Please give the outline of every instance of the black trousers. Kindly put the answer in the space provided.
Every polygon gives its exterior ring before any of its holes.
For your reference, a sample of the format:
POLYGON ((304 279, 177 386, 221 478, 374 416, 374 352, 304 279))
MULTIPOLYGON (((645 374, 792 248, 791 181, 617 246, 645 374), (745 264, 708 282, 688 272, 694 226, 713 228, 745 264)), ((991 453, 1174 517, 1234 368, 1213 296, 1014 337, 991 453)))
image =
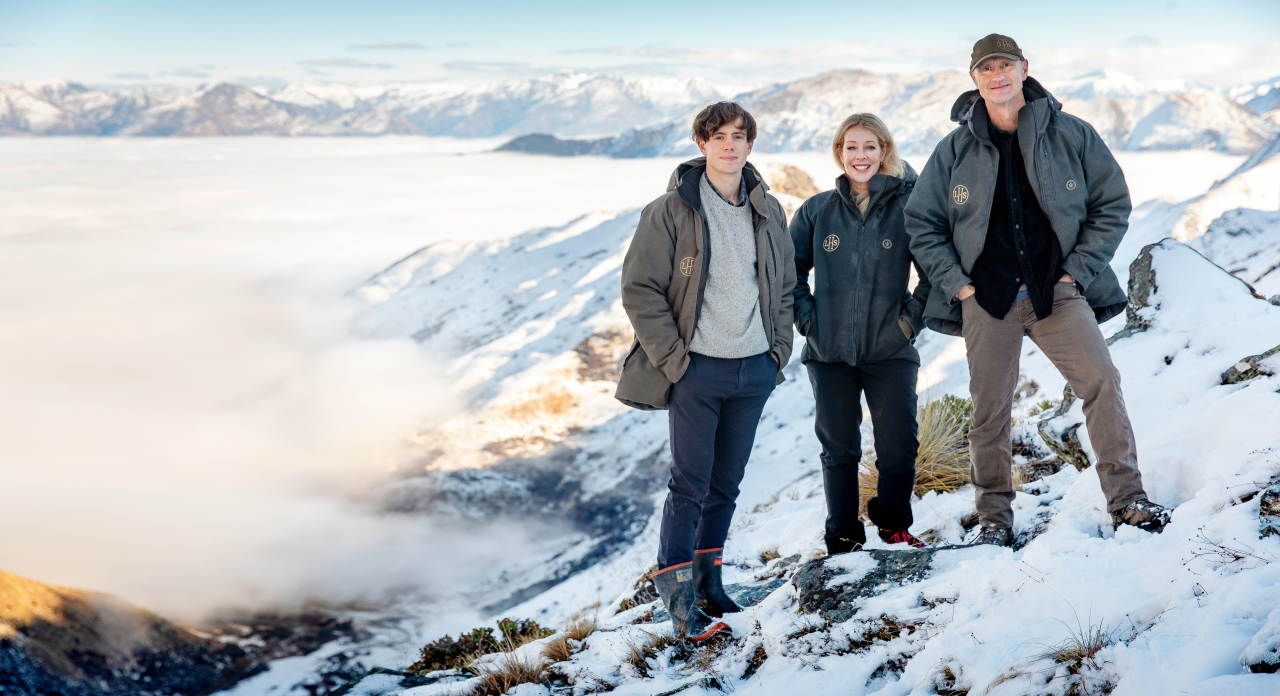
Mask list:
POLYGON ((865 392, 872 419, 878 476, 876 505, 869 506, 871 521, 883 530, 906 530, 912 522, 910 499, 914 487, 915 465, 918 448, 916 411, 917 407, 916 383, 919 366, 914 361, 901 359, 855 365, 811 361, 806 363, 816 402, 816 434, 822 446, 821 458, 828 513, 825 532, 828 541, 843 537, 865 542, 865 532, 859 518, 858 465, 862 456, 860 425, 862 421, 861 395, 865 392))
POLYGON ((673 387, 669 402, 670 441, 672 453, 672 468, 663 512, 658 559, 659 569, 692 562, 695 550, 719 549, 724 546, 742 480, 764 406, 776 383, 777 364, 766 352, 749 358, 725 359, 693 354, 687 371, 673 387))

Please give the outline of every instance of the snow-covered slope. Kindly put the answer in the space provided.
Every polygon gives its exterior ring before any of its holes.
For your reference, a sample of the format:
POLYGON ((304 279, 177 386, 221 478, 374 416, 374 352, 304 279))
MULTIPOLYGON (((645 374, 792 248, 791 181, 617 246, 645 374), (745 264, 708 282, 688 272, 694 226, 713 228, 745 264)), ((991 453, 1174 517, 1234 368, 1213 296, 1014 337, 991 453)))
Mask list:
MULTIPOLYGON (((419 134, 460 137, 518 136, 535 132, 565 136, 616 136, 605 154, 628 157, 691 153, 687 130, 692 115, 707 103, 727 96, 699 78, 637 78, 564 72, 473 87, 429 83, 355 87, 340 85, 293 85, 271 91, 218 82, 190 92, 170 90, 102 91, 66 82, 15 84, 0 87, 0 134, 67 135, 346 135, 419 134)), ((1261 113, 1273 107, 1274 88, 1267 83, 1250 84, 1224 94, 1174 85, 1148 86, 1123 73, 1104 71, 1048 85, 1069 111, 1090 120, 1115 150, 1208 149, 1247 154, 1280 131, 1280 117, 1261 113)), ((909 75, 872 73, 861 70, 837 70, 736 95, 760 121, 760 151, 823 150, 838 121, 856 110, 878 113, 892 126, 904 153, 926 153, 953 127, 948 113, 956 96, 972 87, 967 75, 953 71, 909 75)))
MULTIPOLYGON (((404 513, 443 509, 463 519, 517 518, 541 524, 560 519, 563 532, 464 594, 492 611, 557 624, 574 611, 599 601, 603 627, 557 670, 576 689, 648 694, 718 689, 749 693, 948 693, 1061 694, 1072 688, 1114 693, 1268 694, 1280 691, 1280 676, 1247 673, 1240 660, 1274 652, 1276 631, 1266 618, 1280 601, 1280 536, 1260 536, 1259 491, 1280 480, 1280 356, 1257 358, 1280 344, 1280 308, 1256 295, 1273 293, 1280 261, 1280 221, 1267 191, 1232 184, 1266 171, 1276 160, 1259 156, 1214 189, 1235 192, 1230 203, 1189 246, 1167 238, 1188 211, 1185 205, 1135 211, 1133 230, 1112 266, 1126 278, 1137 256, 1132 325, 1111 347, 1123 379, 1147 491, 1175 512, 1164 534, 1111 529, 1094 469, 1065 468, 1023 488, 1014 503, 1019 549, 938 549, 924 577, 885 585, 859 600, 852 618, 833 622, 799 612, 796 585, 783 584, 746 612, 729 618, 737 637, 701 658, 666 647, 639 668, 625 661, 630 649, 670 630, 668 624, 643 624, 647 604, 619 611, 634 582, 653 562, 666 456, 666 418, 619 407, 610 397, 617 358, 630 342, 618 299, 618 270, 638 213, 597 214, 501 243, 433 245, 399 262, 355 291, 367 306, 356 322, 364 335, 413 337, 444 360, 469 406, 450 423, 417 436, 423 468, 382 491, 389 507, 404 513), (1107 644, 1075 673, 1046 655, 1075 630, 1100 630, 1107 644)), ((728 583, 790 579, 797 563, 820 555, 824 510, 811 396, 802 366, 793 363, 765 411, 725 554, 728 583)), ((1084 421, 1079 402, 1054 410, 1064 380, 1029 342, 1021 358, 1022 382, 1036 385, 1014 408, 1020 436, 1041 449, 1037 424, 1054 433, 1084 421)), ((968 538, 963 519, 973 508, 971 488, 929 494, 915 504, 915 532, 945 546, 968 538)), ((928 332, 920 340, 923 387, 966 394, 963 342, 928 332)), ((240 693, 261 693, 274 684, 287 690, 296 672, 264 673, 240 686, 240 693)), ((865 554, 843 559, 845 582, 856 582, 876 566, 865 554)), ((400 693, 397 680, 377 676, 368 693, 400 693)), ((458 691, 461 684, 407 690, 415 696, 458 691)), ((529 685, 520 694, 549 694, 547 686, 529 685)), ((1126 320, 1117 317, 1103 331, 1115 334, 1126 320)), ((1092 457, 1086 431, 1080 427, 1081 447, 1092 457)))
POLYGON ((1280 109, 1280 76, 1271 79, 1237 86, 1228 90, 1228 95, 1256 113, 1263 114, 1267 112, 1275 112, 1280 109))

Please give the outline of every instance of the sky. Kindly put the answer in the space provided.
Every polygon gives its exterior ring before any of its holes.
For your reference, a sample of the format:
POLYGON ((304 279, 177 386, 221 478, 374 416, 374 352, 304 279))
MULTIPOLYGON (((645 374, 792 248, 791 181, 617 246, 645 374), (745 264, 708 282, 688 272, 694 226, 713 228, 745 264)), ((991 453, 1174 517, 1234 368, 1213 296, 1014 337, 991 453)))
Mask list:
POLYGON ((700 76, 731 90, 812 75, 832 68, 863 68, 883 73, 965 68, 972 42, 992 31, 1014 36, 1032 61, 1032 74, 1060 80, 1104 68, 1118 69, 1150 82, 1182 80, 1192 85, 1222 87, 1280 76, 1280 2, 1265 0, 1226 2, 1135 2, 1009 3, 1006 8, 927 0, 882 3, 870 10, 853 3, 822 1, 793 4, 744 0, 691 13, 689 3, 663 0, 608 4, 578 0, 455 2, 392 0, 356 2, 134 0, 120 3, 97 0, 0 1, 0 83, 65 79, 101 87, 156 85, 188 87, 221 80, 270 87, 299 82, 361 84, 423 81, 476 84, 567 69, 639 76, 700 76))

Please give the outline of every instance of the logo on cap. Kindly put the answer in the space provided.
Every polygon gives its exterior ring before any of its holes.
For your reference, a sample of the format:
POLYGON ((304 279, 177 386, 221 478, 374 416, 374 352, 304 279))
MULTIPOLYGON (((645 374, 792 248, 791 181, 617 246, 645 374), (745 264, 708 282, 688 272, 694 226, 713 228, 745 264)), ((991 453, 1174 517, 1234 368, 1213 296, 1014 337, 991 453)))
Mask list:
POLYGON ((837 235, 831 234, 824 239, 823 244, 824 251, 832 252, 838 248, 840 241, 837 235))
POLYGON ((997 40, 995 45, 997 49, 1001 51, 1011 51, 1014 49, 1014 45, 1011 40, 1002 38, 997 40))
POLYGON ((1076 186, 1076 182, 1073 180, 1068 180, 1066 183, 1067 190, 1075 190, 1076 186))
POLYGON ((681 273, 686 276, 691 276, 694 266, 694 257, 686 257, 681 260, 679 268, 681 273))
POLYGON ((961 205, 965 204, 967 201, 969 196, 969 192, 966 186, 962 185, 958 185, 953 188, 952 197, 956 204, 961 205))

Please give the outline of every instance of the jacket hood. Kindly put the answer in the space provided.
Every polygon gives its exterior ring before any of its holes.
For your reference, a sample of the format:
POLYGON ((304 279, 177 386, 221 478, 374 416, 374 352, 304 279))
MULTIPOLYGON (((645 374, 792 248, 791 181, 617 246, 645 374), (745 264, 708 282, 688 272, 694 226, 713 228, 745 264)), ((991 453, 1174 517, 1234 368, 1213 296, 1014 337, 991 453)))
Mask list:
MULTIPOLYGON (((979 91, 975 89, 962 93, 953 105, 950 116, 952 121, 962 125, 970 123, 974 117, 974 110, 978 102, 982 101, 979 91)), ((1054 112, 1061 110, 1061 103, 1046 90, 1035 78, 1028 76, 1023 84, 1023 90, 1024 98, 1029 105, 1038 100, 1044 99, 1054 112)))
MULTIPOLYGON (((918 177, 917 173, 909 163, 903 160, 906 170, 905 175, 901 178, 895 177, 885 174, 875 174, 868 183, 868 191, 870 195, 868 210, 874 208, 877 204, 890 198, 897 193, 909 193, 913 188, 918 177)), ((853 206, 854 202, 850 184, 847 174, 841 174, 836 179, 836 190, 841 199, 847 204, 853 206)))

